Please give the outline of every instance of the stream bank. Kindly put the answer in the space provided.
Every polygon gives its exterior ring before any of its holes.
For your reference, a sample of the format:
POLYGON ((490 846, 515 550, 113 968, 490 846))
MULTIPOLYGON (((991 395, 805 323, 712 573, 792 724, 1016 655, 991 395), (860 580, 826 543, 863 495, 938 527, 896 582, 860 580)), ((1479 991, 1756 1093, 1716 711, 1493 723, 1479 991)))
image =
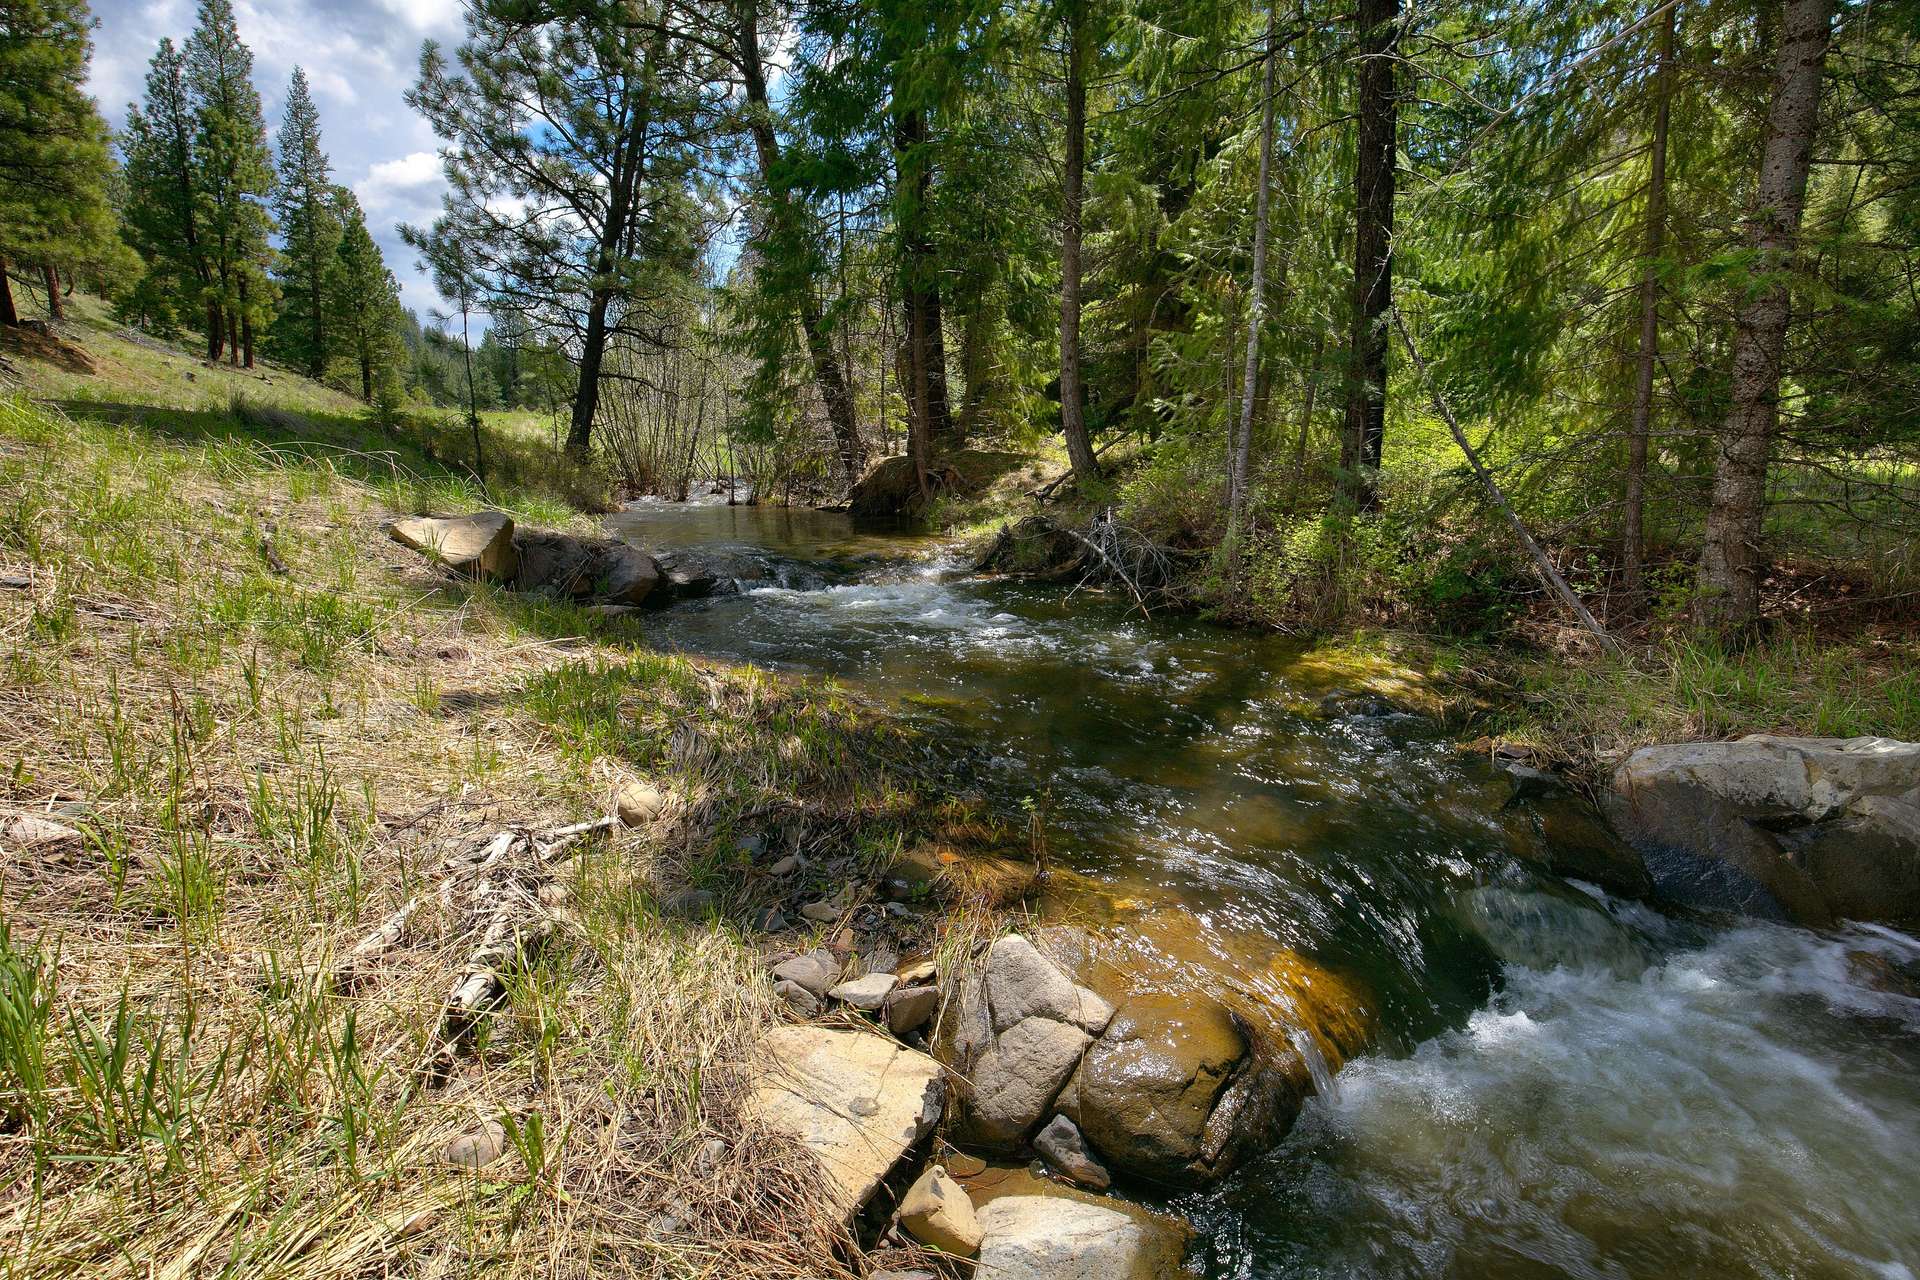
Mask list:
POLYGON ((1369 1048, 1316 1093, 1280 1145, 1209 1190, 1175 1193, 1132 1179, 1127 1194, 1178 1211, 1197 1226, 1196 1262, 1209 1276, 1310 1276, 1371 1256, 1373 1273, 1420 1275, 1654 1274, 1764 1275, 1779 1258, 1850 1257, 1885 1267, 1917 1251, 1911 1225, 1886 1200, 1843 1193, 1846 1182, 1761 1167, 1780 1141, 1857 1173, 1882 1188, 1913 1189, 1903 1145, 1920 1133, 1920 1097, 1912 1083, 1920 1004, 1865 977, 1874 963, 1898 973, 1920 957, 1904 934, 1858 928, 1829 932, 1655 910, 1580 877, 1565 879, 1537 854, 1570 848, 1564 816, 1591 816, 1575 793, 1534 794, 1427 718, 1338 696, 1352 690, 1306 645, 1186 619, 1142 619, 1114 601, 1016 582, 971 579, 923 537, 811 511, 644 505, 612 519, 621 537, 740 564, 738 590, 658 614, 649 634, 665 648, 830 678, 889 707, 948 757, 1000 817, 1042 831, 1052 876, 1031 909, 1039 919, 1132 940, 1171 996, 1224 986, 1247 967, 1234 938, 1299 955, 1359 991, 1375 1025, 1369 1048), (1634 1152, 1661 1153, 1674 1199, 1653 1216, 1629 1171, 1634 1152), (1718 1082, 1688 1107, 1620 1107, 1670 1091, 1696 1070, 1718 1082), (1187 952, 1159 941, 1140 923, 1165 914, 1194 923, 1187 952), (1458 1126, 1494 1128, 1464 1163, 1445 1158, 1458 1126), (1752 1142, 1709 1139, 1730 1108, 1747 1109, 1752 1142), (1509 1108, 1528 1097, 1553 1099, 1550 1128, 1509 1108), (1677 1026, 1745 1044, 1741 1055, 1670 1033, 1677 1026), (1601 1055, 1581 1052, 1599 1020, 1609 1028, 1601 1055), (1387 1100, 1378 1113, 1351 1100, 1362 1089, 1387 1100), (1816 1077, 1842 1082, 1815 1092, 1786 1082, 1816 1077), (1736 1194, 1722 1156, 1754 1183, 1736 1194))

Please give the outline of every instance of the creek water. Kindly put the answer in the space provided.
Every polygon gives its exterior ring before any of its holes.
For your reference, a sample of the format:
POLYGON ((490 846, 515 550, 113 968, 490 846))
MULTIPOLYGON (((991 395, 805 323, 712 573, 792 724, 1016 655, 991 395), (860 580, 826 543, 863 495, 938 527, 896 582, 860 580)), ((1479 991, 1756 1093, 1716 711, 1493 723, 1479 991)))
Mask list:
POLYGON ((808 510, 641 503, 610 519, 614 532, 648 548, 689 550, 738 581, 738 593, 673 606, 647 623, 661 647, 834 678, 929 725, 998 806, 1040 812, 1054 865, 1070 872, 1047 912, 1117 926, 1174 912, 1192 924, 1179 965, 1231 966, 1263 948, 1298 953, 1366 990, 1378 1024, 1373 1048, 1324 1080, 1285 1142, 1217 1187, 1168 1202, 1198 1228, 1197 1265, 1207 1277, 1913 1277, 1920 1273, 1920 1002, 1911 986, 1873 980, 1920 969, 1920 941, 1860 925, 1832 932, 1663 911, 1544 873, 1537 856, 1573 816, 1514 802, 1506 776, 1459 751, 1430 721, 1350 697, 1354 675, 1285 641, 1183 620, 1145 620, 1100 595, 970 577, 926 539, 808 510))

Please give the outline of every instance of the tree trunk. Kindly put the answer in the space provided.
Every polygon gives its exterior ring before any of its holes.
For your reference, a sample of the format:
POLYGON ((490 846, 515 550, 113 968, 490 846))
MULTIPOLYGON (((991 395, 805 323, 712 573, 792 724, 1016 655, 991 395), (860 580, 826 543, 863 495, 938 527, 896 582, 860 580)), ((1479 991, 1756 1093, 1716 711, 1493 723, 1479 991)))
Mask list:
POLYGON ((902 246, 902 299, 909 363, 910 419, 918 417, 924 451, 961 447, 964 443, 955 426, 948 403, 941 305, 933 243, 925 230, 926 210, 931 198, 932 170, 923 148, 928 136, 924 116, 915 109, 898 114, 895 124, 895 147, 900 183, 907 191, 898 220, 902 246))
MULTIPOLYGON (((825 328, 823 310, 810 278, 804 281, 798 308, 799 319, 810 362, 849 485, 859 477, 866 460, 866 449, 859 435, 849 381, 825 328)), ((775 187, 775 165, 779 157, 778 140, 773 128, 769 95, 758 39, 758 0, 738 0, 737 14, 738 58, 750 111, 750 125, 762 178, 781 218, 792 220, 795 231, 803 212, 788 191, 775 187)))
POLYGON ((1718 443, 1714 480, 1697 580, 1695 623, 1725 635, 1751 627, 1759 619, 1759 580, 1768 465, 1777 419, 1782 356, 1791 316, 1790 288, 1784 277, 1795 253, 1817 124, 1823 68, 1831 37, 1832 0, 1786 0, 1783 7, 1775 88, 1770 105, 1750 236, 1756 255, 1755 269, 1767 283, 1744 302, 1736 314, 1730 410, 1718 443))
POLYGON ((218 301, 209 300, 207 304, 207 360, 212 363, 217 363, 221 358, 223 351, 226 326, 218 301))
POLYGON ((363 400, 368 403, 373 402, 373 364, 370 343, 363 338, 360 344, 359 359, 363 400))
POLYGON ((49 318, 55 321, 62 321, 66 318, 64 304, 61 293, 59 272, 52 263, 43 264, 43 277, 48 294, 49 318))
POLYGON ((1253 259, 1243 383, 1240 411, 1231 448, 1228 492, 1230 526, 1238 528, 1245 512, 1256 396, 1258 386, 1260 338, 1264 317, 1270 215, 1269 211, 1276 86, 1276 0, 1269 0, 1267 17, 1258 177, 1257 181, 1253 259))
POLYGON ((580 460, 585 460, 590 450, 591 435, 599 394, 599 380, 607 337, 605 319, 612 293, 604 288, 595 288, 588 313, 579 369, 579 381, 573 405, 566 445, 567 452, 580 460))
POLYGON ((1060 392, 1062 430, 1073 474, 1083 493, 1101 477, 1101 470, 1092 448, 1085 423, 1080 341, 1086 114, 1086 65, 1089 59, 1084 30, 1086 0, 1069 0, 1066 27, 1067 44, 1065 168, 1063 180, 1063 218, 1061 251, 1060 392))
POLYGON ((1377 504, 1376 478, 1383 452, 1388 346, 1385 318, 1390 306, 1397 108, 1395 63, 1400 19, 1399 0, 1359 0, 1360 65, 1358 75, 1358 129, 1355 176, 1356 217, 1352 316, 1342 461, 1344 490, 1359 509, 1372 510, 1377 504))
POLYGON ((241 355, 238 317, 231 313, 225 315, 227 356, 230 367, 238 367, 241 362, 241 355))
POLYGON ((240 333, 243 367, 250 370, 254 367, 254 340, 252 310, 249 305, 247 280, 243 275, 239 282, 240 306, 240 333))
POLYGON ((1658 261, 1664 249, 1666 210, 1666 159, 1670 113, 1672 62, 1678 0, 1667 10, 1659 41, 1655 88, 1657 100, 1651 145, 1643 266, 1639 290, 1640 326, 1634 399, 1630 427, 1623 524, 1622 587, 1631 607, 1637 608, 1644 597, 1644 521, 1646 468, 1649 450, 1654 377, 1658 352, 1659 302, 1658 261))
POLYGON ((12 292, 7 260, 0 256, 0 326, 16 327, 21 323, 12 292))

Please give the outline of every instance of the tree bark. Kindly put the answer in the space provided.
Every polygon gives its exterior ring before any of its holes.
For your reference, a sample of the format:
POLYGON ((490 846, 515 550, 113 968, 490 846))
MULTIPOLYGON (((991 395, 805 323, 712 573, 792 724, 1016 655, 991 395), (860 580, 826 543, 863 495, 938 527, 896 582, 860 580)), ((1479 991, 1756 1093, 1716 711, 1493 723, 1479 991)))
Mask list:
POLYGON ((1358 75, 1358 130, 1355 174, 1356 218, 1352 314, 1342 462, 1344 490, 1359 509, 1370 510, 1377 506, 1376 476, 1383 453, 1388 347, 1385 319, 1391 303, 1391 287, 1397 109, 1395 58, 1399 34, 1400 0, 1359 0, 1360 65, 1358 75))
POLYGON ((1791 315, 1791 291, 1785 276, 1795 255, 1818 116, 1823 69, 1831 37, 1832 0, 1785 0, 1782 11, 1776 75, 1750 232, 1761 284, 1736 313, 1730 409, 1718 442, 1714 480, 1697 580, 1694 619, 1702 628, 1728 636, 1758 622, 1767 472, 1777 420, 1782 357, 1791 315))
POLYGON ((1100 478, 1101 470, 1089 440, 1085 422, 1080 341, 1086 114, 1086 0, 1069 0, 1066 23, 1067 50, 1065 152, 1061 257, 1060 392, 1062 430, 1073 473, 1083 492, 1100 478))
POLYGON ((611 299, 610 290, 596 286, 591 296, 579 370, 579 383, 574 400, 566 443, 567 452, 583 461, 590 451, 592 429, 597 407, 606 336, 605 316, 611 299))
POLYGON ((222 357, 226 327, 219 303, 210 299, 207 304, 207 360, 212 363, 217 363, 222 357))
MULTIPOLYGON (((810 278, 804 282, 798 306, 799 319, 810 362, 849 485, 858 479, 866 460, 866 449, 859 435, 849 381, 825 327, 823 310, 810 278)), ((791 193, 775 184, 779 147, 772 121, 770 99, 758 40, 758 0, 737 0, 738 57, 750 110, 750 127, 762 177, 778 215, 797 224, 802 212, 791 193)))
POLYGON ((1642 275, 1639 288, 1640 322, 1634 398, 1629 433, 1622 539, 1622 587, 1631 607, 1637 607, 1644 598, 1644 522, 1646 469, 1650 443, 1653 390, 1658 351, 1659 305, 1658 261, 1664 249, 1666 213, 1666 161, 1670 115, 1672 63, 1678 1, 1667 9, 1659 41, 1655 81, 1656 107, 1651 146, 1642 275))
POLYGON ((254 340, 252 310, 248 303, 248 287, 246 278, 243 274, 239 282, 240 308, 240 335, 243 367, 250 370, 254 367, 254 340))
POLYGON ((65 320, 65 308, 61 292, 59 272, 53 263, 43 264, 43 276, 49 299, 49 318, 55 321, 65 320))
POLYGON ((911 419, 918 417, 925 457, 936 450, 960 447, 965 443, 953 421, 948 402, 941 302, 933 244, 926 230, 926 211, 931 198, 932 169, 923 149, 928 137, 925 117, 917 109, 899 112, 895 122, 895 146, 900 181, 910 191, 901 209, 903 317, 910 369, 911 419))
POLYGON ((12 292, 8 263, 4 257, 0 257, 0 326, 16 327, 21 323, 12 292))
POLYGON ((1316 333, 1314 348, 1304 386, 1303 405, 1294 465, 1296 483, 1303 483, 1306 478, 1309 437, 1315 408, 1319 377, 1325 344, 1325 334, 1323 330, 1316 333))
POLYGON ((1228 493, 1230 525, 1237 528, 1245 513, 1259 366, 1260 337, 1264 319, 1270 216, 1269 212, 1273 138, 1275 124, 1277 0, 1268 0, 1258 176, 1257 182, 1253 258, 1242 396, 1230 457, 1228 493))
POLYGON ((225 313, 227 357, 229 365, 233 367, 239 367, 241 360, 238 317, 231 313, 225 313))

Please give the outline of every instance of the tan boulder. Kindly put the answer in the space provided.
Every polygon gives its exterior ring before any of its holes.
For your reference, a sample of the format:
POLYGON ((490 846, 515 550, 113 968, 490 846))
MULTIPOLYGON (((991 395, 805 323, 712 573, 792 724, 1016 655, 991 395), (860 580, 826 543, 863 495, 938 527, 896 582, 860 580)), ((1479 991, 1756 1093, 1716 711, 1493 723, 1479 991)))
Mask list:
POLYGON ((510 517, 498 511, 484 511, 467 516, 446 518, 420 517, 395 521, 389 528, 390 536, 401 544, 438 560, 455 573, 505 582, 514 579, 518 570, 518 554, 514 542, 514 523, 510 517))
POLYGON ((78 849, 84 843, 81 833, 63 825, 31 814, 11 813, 0 817, 0 848, 11 851, 68 852, 78 849))
POLYGON ((1180 1275, 1189 1232, 1183 1222, 1129 1203, 1085 1192, 1032 1175, 1023 1169, 991 1169, 964 1184, 974 1204, 983 1239, 973 1280, 1165 1280, 1180 1275))
POLYGON ((903 1228, 918 1241, 947 1253, 972 1258, 979 1249, 982 1235, 973 1206, 964 1190, 938 1165, 930 1165, 915 1182, 900 1203, 897 1216, 903 1228))
POLYGON ((908 1149, 932 1132, 945 1100, 941 1067, 932 1058, 872 1032, 792 1024, 767 1031, 756 1046, 751 1064, 760 1077, 747 1096, 743 1112, 748 1122, 797 1140, 815 1156, 826 1175, 830 1207, 839 1217, 851 1221, 908 1149))

